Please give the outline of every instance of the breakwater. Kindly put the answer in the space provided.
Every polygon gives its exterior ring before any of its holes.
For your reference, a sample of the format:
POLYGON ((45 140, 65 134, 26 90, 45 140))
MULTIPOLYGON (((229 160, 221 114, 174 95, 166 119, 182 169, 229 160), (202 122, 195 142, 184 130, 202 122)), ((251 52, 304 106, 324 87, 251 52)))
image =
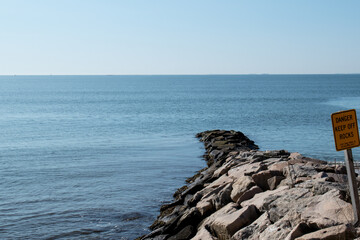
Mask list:
POLYGON ((213 130, 197 134, 198 138, 204 143, 206 152, 204 156, 208 166, 187 180, 188 184, 178 189, 174 195, 174 201, 161 207, 159 216, 150 228, 152 232, 138 239, 176 240, 187 239, 217 239, 221 240, 230 239, 234 240, 247 239, 285 239, 289 240, 314 239, 353 239, 359 236, 359 229, 352 227, 353 215, 347 187, 347 178, 345 166, 339 165, 330 165, 325 161, 305 157, 298 153, 290 153, 284 150, 268 151, 259 151, 257 145, 240 132, 219 130, 213 130))

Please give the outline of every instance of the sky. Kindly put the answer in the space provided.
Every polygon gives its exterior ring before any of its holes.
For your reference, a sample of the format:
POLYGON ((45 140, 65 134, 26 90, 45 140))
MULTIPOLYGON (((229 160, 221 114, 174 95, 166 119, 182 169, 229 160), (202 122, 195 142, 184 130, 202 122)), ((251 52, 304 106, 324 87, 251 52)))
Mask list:
POLYGON ((258 74, 311 74, 360 73, 360 1, 356 0, 337 1, 329 0, 247 0, 120 0, 0 0, 0 75, 95 74, 258 74))

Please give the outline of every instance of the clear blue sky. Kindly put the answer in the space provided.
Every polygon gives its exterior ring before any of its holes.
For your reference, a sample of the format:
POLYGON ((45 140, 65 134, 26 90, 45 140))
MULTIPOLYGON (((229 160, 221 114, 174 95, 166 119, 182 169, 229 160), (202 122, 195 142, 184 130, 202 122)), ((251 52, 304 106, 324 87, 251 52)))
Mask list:
POLYGON ((242 74, 265 73, 360 73, 360 0, 336 0, 250 0, 246 1, 236 0, 221 1, 216 0, 47 0, 0 0, 0 75, 15 74, 242 74))

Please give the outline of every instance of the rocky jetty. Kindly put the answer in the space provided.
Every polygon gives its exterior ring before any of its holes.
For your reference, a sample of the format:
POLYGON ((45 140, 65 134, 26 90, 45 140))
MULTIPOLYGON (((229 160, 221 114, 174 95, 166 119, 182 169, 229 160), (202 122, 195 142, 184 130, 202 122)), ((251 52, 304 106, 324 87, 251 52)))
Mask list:
POLYGON ((203 240, 278 239, 295 240, 327 239, 354 239, 360 236, 360 229, 352 227, 353 214, 348 191, 346 170, 344 166, 329 165, 324 161, 305 157, 297 153, 290 153, 284 150, 276 151, 259 151, 257 145, 240 132, 232 131, 214 130, 200 133, 196 136, 204 143, 206 151, 204 158, 209 166, 187 180, 188 184, 178 189, 174 195, 174 201, 161 207, 159 216, 150 228, 153 232, 138 239, 175 240, 186 239, 203 240))

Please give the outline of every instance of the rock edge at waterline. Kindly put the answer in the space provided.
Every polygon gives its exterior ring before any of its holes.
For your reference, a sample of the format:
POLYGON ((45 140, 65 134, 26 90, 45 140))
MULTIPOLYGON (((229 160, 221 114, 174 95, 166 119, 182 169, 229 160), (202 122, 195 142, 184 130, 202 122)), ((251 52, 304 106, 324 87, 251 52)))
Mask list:
POLYGON ((360 236, 360 229, 352 227, 353 214, 347 187, 347 178, 345 166, 328 165, 325 161, 304 157, 298 153, 290 153, 284 150, 276 151, 258 151, 257 145, 240 132, 235 131, 214 130, 202 132, 196 135, 204 143, 206 151, 204 157, 209 165, 187 180, 188 184, 178 189, 174 195, 174 201, 161 207, 159 216, 150 228, 152 232, 138 239, 171 240, 190 239, 199 240, 282 239, 290 240, 331 239, 354 239, 360 236))

